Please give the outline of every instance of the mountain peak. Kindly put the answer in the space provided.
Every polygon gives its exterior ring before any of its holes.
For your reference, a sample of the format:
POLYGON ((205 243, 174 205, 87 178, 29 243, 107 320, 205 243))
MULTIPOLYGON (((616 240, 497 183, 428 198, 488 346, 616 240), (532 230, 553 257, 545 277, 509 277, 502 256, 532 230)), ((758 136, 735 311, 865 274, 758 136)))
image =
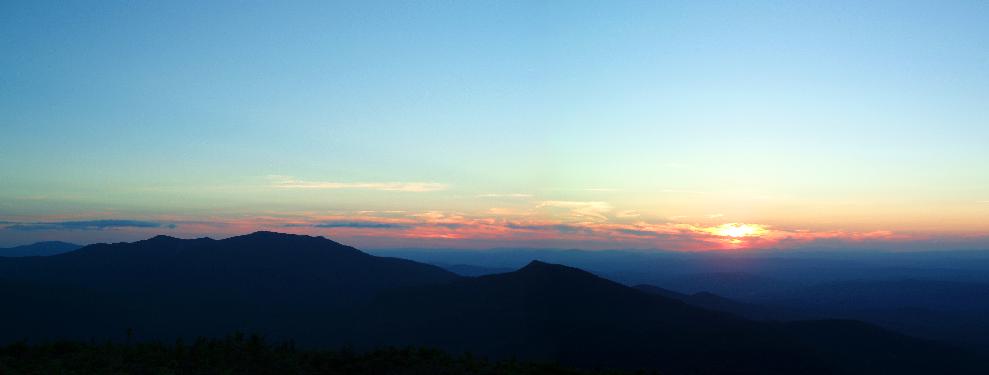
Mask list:
POLYGON ((578 274, 591 276, 592 274, 581 269, 558 264, 549 263, 538 260, 532 260, 530 263, 515 272, 522 274, 569 274, 574 275, 578 274))
POLYGON ((285 233, 270 231, 256 231, 249 234, 238 236, 232 237, 230 238, 253 239, 267 239, 269 240, 274 239, 322 239, 326 240, 326 238, 321 236, 318 237, 314 236, 295 234, 285 233))
MULTIPOLYGON (((304 237, 301 235, 297 235, 282 233, 271 231, 256 231, 242 236, 245 237, 297 237, 295 236, 304 237)), ((309 236, 304 236, 305 238, 309 236)))
POLYGON ((538 260, 533 260, 520 270, 537 270, 548 269, 567 270, 567 269, 578 270, 575 268, 559 264, 549 263, 538 260))
POLYGON ((548 263, 538 260, 533 260, 521 269, 534 269, 553 268, 554 266, 563 267, 567 267, 561 265, 548 263))
POLYGON ((291 251, 295 253, 299 251, 324 251, 328 249, 343 253, 368 255, 359 250, 324 237, 266 231, 257 231, 249 234, 231 237, 218 241, 230 245, 235 244, 243 249, 252 249, 257 253, 269 253, 274 250, 283 251, 291 251))
POLYGON ((178 240, 178 238, 166 235, 157 235, 153 237, 146 240, 147 241, 169 241, 178 240))

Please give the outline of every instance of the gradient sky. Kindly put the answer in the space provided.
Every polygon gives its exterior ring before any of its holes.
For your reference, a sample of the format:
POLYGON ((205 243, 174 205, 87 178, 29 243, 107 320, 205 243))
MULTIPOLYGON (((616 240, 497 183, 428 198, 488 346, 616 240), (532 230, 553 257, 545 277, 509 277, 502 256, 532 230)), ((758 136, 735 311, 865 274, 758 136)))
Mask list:
POLYGON ((260 229, 325 235, 361 247, 432 246, 445 247, 558 246, 588 248, 653 248, 679 250, 818 247, 903 249, 989 248, 989 1, 588 2, 183 2, 179 1, 75 2, 5 1, 0 4, 0 247, 56 238, 83 243, 140 239, 154 234, 224 237, 260 229))

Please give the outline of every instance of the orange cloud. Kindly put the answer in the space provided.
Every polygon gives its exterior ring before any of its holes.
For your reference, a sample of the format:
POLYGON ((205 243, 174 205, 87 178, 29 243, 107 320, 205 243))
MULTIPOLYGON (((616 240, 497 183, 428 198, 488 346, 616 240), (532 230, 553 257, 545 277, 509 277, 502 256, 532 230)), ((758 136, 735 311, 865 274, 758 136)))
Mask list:
MULTIPOLYGON (((418 244, 455 247, 508 246, 515 244, 566 244, 570 246, 590 248, 640 248, 686 251, 762 249, 790 249, 813 245, 871 246, 877 244, 894 244, 933 239, 937 236, 884 230, 859 231, 835 230, 822 231, 754 223, 701 224, 666 221, 651 221, 640 216, 624 214, 614 216, 627 222, 610 221, 611 205, 595 202, 550 201, 540 205, 544 208, 563 209, 562 215, 555 216, 527 210, 486 211, 480 214, 472 214, 434 210, 417 212, 407 211, 379 211, 270 213, 265 215, 198 217, 163 215, 140 217, 136 219, 179 224, 168 234, 190 237, 210 236, 221 237, 246 233, 258 230, 269 230, 303 234, 322 235, 359 246, 412 246, 418 244)), ((128 228, 126 233, 154 235, 157 228, 128 228)), ((111 212, 88 216, 72 216, 73 219, 105 219, 115 217, 111 212)), ((44 221, 55 217, 29 219, 44 221)))

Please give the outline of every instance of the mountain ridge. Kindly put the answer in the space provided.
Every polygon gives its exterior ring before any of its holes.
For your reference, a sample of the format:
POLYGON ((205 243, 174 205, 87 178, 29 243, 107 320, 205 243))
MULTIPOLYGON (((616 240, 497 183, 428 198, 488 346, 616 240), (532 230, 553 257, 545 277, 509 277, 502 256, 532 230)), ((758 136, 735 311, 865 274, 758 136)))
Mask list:
POLYGON ((365 347, 385 344, 434 346, 445 349, 551 361, 594 367, 654 368, 671 373, 725 373, 752 374, 781 373, 874 373, 878 367, 904 373, 926 373, 937 370, 965 373, 967 365, 956 365, 970 360, 968 355, 929 341, 910 338, 865 323, 839 320, 784 323, 765 323, 750 321, 735 315, 692 306, 676 299, 648 294, 575 268, 535 261, 513 272, 462 279, 449 283, 390 291, 380 294, 360 315, 366 318, 354 331, 363 333, 365 347), (844 340, 851 338, 862 341, 856 353, 829 347, 845 345, 844 340), (891 349, 876 349, 877 358, 868 358, 868 343, 882 343, 891 349), (929 351, 937 355, 924 356, 929 351))
POLYGON ((402 259, 374 256, 325 238, 265 232, 259 232, 223 239, 179 239, 162 235, 130 243, 98 244, 58 256, 0 259, 0 287, 10 306, 0 311, 0 340, 63 338, 121 338, 125 332, 136 332, 139 339, 160 340, 200 336, 219 337, 234 331, 260 332, 276 339, 293 339, 305 346, 355 345, 359 348, 411 345, 434 347, 495 357, 546 360, 584 367, 651 368, 671 373, 734 374, 846 373, 863 374, 884 367, 905 373, 962 372, 973 362, 964 352, 857 323, 823 322, 777 324, 752 321, 727 313, 696 307, 673 298, 652 295, 578 268, 535 260, 511 272, 475 277, 461 277, 438 267, 402 259), (856 339, 856 351, 830 349, 856 339), (885 350, 870 349, 870 345, 882 343, 885 350))
MULTIPOLYGON (((155 336, 223 335, 238 330, 252 330, 290 335, 307 335, 307 325, 327 325, 322 320, 339 316, 344 309, 368 299, 384 289, 449 281, 460 277, 438 267, 401 259, 374 256, 324 238, 264 233, 253 233, 221 240, 205 239, 181 239, 159 236, 144 241, 90 245, 73 252, 48 257, 0 258, 0 279, 38 289, 37 293, 20 293, 21 302, 2 312, 0 316, 16 317, 32 324, 20 324, 0 331, 0 338, 16 339, 23 335, 32 335, 31 325, 46 327, 50 322, 32 317, 32 304, 78 310, 80 327, 88 320, 101 321, 104 332, 118 333, 130 328, 155 336), (64 293, 43 292, 53 286, 64 293), (117 322, 104 318, 118 316, 117 322)), ((58 336, 58 330, 51 330, 48 336, 58 336)), ((87 339, 91 332, 77 338, 87 339)))
POLYGON ((73 251, 84 246, 61 241, 42 241, 31 244, 5 248, 0 248, 0 257, 15 257, 38 256, 50 256, 73 251))

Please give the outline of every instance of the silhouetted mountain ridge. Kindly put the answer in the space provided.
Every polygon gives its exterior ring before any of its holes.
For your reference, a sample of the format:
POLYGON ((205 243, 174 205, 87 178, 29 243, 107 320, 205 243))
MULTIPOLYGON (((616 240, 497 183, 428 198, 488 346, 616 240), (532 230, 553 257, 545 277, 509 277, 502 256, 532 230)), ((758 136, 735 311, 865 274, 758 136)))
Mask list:
POLYGON ((70 243, 58 241, 44 241, 28 245, 19 246, 8 248, 0 248, 0 257, 15 257, 38 256, 49 256, 69 252, 77 249, 83 246, 70 243))
POLYGON ((854 322, 761 323, 691 305, 673 298, 648 294, 580 269, 536 260, 512 272, 476 277, 460 277, 438 267, 395 258, 376 257, 325 238, 261 232, 219 240, 204 238, 187 240, 161 236, 131 243, 97 244, 54 257, 0 258, 0 289, 9 305, 0 311, 0 339, 91 338, 120 337, 131 327, 139 339, 172 339, 177 337, 218 336, 238 330, 264 333, 276 339, 290 338, 307 345, 324 346, 352 344, 360 348, 401 345, 422 345, 495 357, 546 360, 587 367, 655 368, 671 374, 779 374, 870 373, 880 369, 901 373, 963 373, 974 361, 965 352, 854 322))
POLYGON ((776 306, 768 306, 737 301, 709 292, 699 292, 691 294, 681 293, 651 285, 642 284, 633 287, 637 290, 678 300, 691 305, 710 310, 725 312, 749 319, 758 320, 784 321, 819 317, 804 311, 776 306))
POLYGON ((353 327, 352 333, 366 347, 387 344, 434 346, 456 351, 465 350, 499 356, 517 356, 579 365, 632 368, 656 368, 668 373, 735 374, 753 374, 872 373, 878 368, 901 373, 963 372, 973 361, 964 352, 896 334, 860 322, 759 323, 693 306, 671 298, 644 293, 575 268, 534 261, 517 271, 383 293, 359 314, 361 322, 353 327), (844 339, 855 339, 857 351, 830 348, 849 344, 844 339), (880 343, 887 347, 875 349, 875 357, 864 347, 880 343), (826 336, 816 329, 823 325, 833 326, 826 336))
MULTIPOLYGON (((63 294, 81 297, 60 301, 60 294, 45 293, 40 297, 23 295, 25 302, 1 314, 21 316, 31 322, 31 303, 46 304, 76 311, 83 321, 88 317, 103 321, 103 316, 118 316, 117 322, 106 320, 103 328, 108 332, 123 332, 128 326, 151 335, 221 335, 237 330, 255 330, 261 332, 308 333, 307 325, 324 325, 323 321, 340 315, 341 311, 368 300, 381 291, 398 287, 446 282, 460 277, 438 267, 395 258, 376 257, 325 238, 259 232, 220 240, 204 238, 186 240, 161 236, 131 243, 94 244, 69 253, 46 257, 0 259, 0 278, 21 284, 54 287, 72 291, 63 294)), ((3 337, 16 338, 17 332, 38 336, 27 324, 0 333, 3 337)))

